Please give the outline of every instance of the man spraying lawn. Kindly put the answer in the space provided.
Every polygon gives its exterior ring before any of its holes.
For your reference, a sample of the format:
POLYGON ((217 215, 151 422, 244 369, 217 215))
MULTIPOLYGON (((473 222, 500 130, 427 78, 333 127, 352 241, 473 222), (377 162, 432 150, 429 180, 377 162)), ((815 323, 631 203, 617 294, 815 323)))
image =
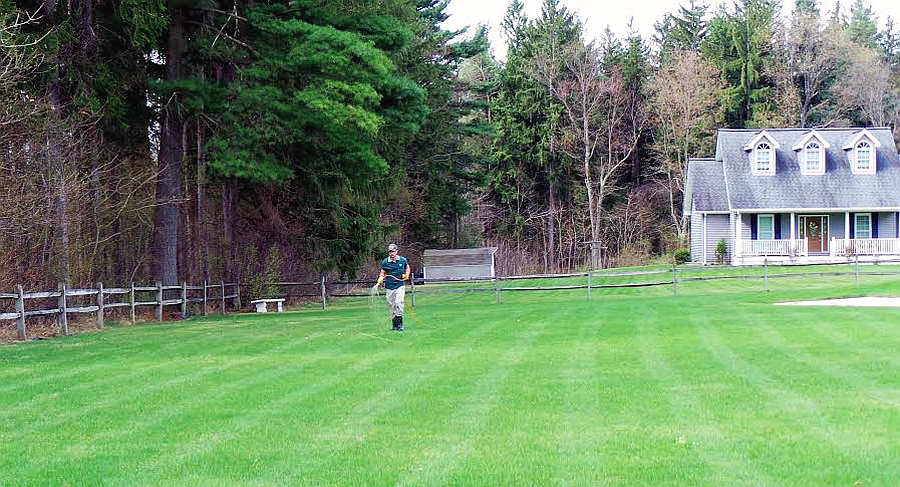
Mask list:
POLYGON ((392 319, 392 330, 399 331, 403 331, 403 319, 405 295, 405 281, 409 278, 410 272, 410 268, 407 260, 398 254, 398 248, 396 244, 391 243, 388 247, 389 256, 381 262, 381 272, 375 285, 376 289, 383 282, 385 286, 387 302, 391 311, 392 319))

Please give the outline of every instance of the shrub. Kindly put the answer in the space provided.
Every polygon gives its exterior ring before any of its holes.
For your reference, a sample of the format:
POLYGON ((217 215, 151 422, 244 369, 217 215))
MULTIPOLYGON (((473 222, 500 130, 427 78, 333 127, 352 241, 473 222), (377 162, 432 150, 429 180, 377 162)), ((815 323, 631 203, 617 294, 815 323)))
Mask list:
POLYGON ((674 253, 674 259, 677 264, 682 264, 690 260, 690 249, 677 249, 674 253))
MULTIPOLYGON (((250 281, 250 299, 271 298, 282 297, 283 293, 280 287, 274 284, 280 279, 283 262, 280 251, 277 245, 273 245, 270 249, 266 257, 263 271, 254 275, 250 281)), ((257 249, 253 248, 254 254, 257 249)))
POLYGON ((728 245, 725 239, 722 239, 717 243, 715 252, 718 264, 724 264, 727 255, 728 249, 728 245))

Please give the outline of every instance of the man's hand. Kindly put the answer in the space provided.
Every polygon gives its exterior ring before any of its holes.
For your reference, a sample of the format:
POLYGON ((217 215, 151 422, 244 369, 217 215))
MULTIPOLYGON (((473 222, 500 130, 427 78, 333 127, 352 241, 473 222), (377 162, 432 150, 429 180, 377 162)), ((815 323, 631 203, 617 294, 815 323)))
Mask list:
POLYGON ((402 280, 407 280, 409 277, 409 275, 410 274, 406 273, 402 275, 402 280))
POLYGON ((384 279, 384 276, 379 276, 377 280, 376 285, 377 286, 383 283, 384 279))

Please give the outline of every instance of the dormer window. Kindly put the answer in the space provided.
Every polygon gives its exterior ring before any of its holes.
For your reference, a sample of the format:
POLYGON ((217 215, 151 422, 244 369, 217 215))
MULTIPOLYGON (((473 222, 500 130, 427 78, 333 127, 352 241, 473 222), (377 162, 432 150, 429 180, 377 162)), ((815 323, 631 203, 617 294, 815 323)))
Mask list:
POLYGON ((856 144, 855 155, 856 170, 859 172, 864 172, 869 171, 871 167, 872 149, 871 145, 867 140, 862 140, 856 144))
POLYGON ((773 151, 770 145, 766 142, 760 142, 754 150, 755 166, 756 173, 766 173, 773 172, 772 167, 773 151))
POLYGON ((852 173, 857 174, 875 174, 877 169, 877 150, 881 145, 879 141, 867 130, 863 129, 842 148, 848 152, 848 160, 850 164, 852 173))
POLYGON ((776 172, 776 158, 777 150, 781 148, 777 141, 766 132, 762 131, 755 136, 743 149, 750 154, 749 160, 752 174, 757 175, 774 175, 776 172))
POLYGON ((813 130, 808 133, 803 137, 794 145, 793 150, 798 153, 797 157, 802 175, 821 175, 825 173, 826 167, 826 154, 831 145, 817 131, 813 130))
POLYGON ((806 172, 813 173, 819 172, 822 166, 821 161, 822 152, 820 145, 816 142, 813 141, 808 143, 804 149, 804 163, 806 172))

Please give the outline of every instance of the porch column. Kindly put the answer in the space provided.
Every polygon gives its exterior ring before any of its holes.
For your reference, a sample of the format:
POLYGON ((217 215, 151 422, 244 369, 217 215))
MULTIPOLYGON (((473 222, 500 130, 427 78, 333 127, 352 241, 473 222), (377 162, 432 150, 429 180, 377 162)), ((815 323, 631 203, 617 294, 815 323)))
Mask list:
POLYGON ((851 239, 852 237, 850 234, 850 213, 849 211, 845 211, 845 239, 851 239))
POLYGON ((795 240, 795 212, 791 212, 790 215, 790 238, 792 241, 795 240))
POLYGON ((707 256, 707 244, 708 246, 707 237, 707 214, 702 212, 702 262, 704 265, 708 263, 707 256))
POLYGON ((735 229, 735 235, 733 247, 733 256, 737 257, 741 256, 741 214, 738 212, 734 213, 735 229))

